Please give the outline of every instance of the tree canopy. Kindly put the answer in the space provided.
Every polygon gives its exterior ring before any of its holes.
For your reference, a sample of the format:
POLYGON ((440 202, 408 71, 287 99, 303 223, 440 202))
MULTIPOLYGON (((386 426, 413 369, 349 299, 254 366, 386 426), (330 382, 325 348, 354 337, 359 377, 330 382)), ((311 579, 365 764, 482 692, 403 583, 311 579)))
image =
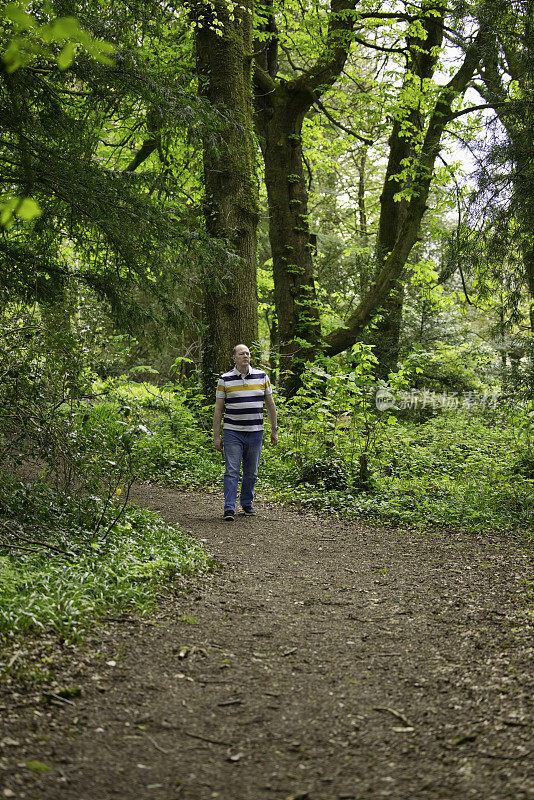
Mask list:
POLYGON ((531 223, 531 10, 528 4, 445 3, 435 0, 383 5, 336 0, 328 4, 266 2, 246 6, 169 3, 10 3, 2 13, 3 54, 1 75, 2 221, 0 276, 4 298, 40 303, 72 319, 82 290, 124 333, 173 339, 174 356, 204 361, 204 389, 226 362, 230 343, 237 337, 271 354, 289 391, 295 391, 305 362, 322 353, 335 358, 363 339, 374 345, 383 378, 398 362, 410 298, 421 281, 439 287, 458 276, 468 305, 472 293, 496 290, 502 273, 517 321, 533 293, 531 223), (493 145, 480 160, 478 191, 466 213, 467 186, 458 157, 460 143, 482 153, 482 134, 493 126, 493 145), (268 342, 258 335, 257 267, 271 271, 268 342), (514 241, 515 263, 507 247, 508 280, 496 260, 497 246, 514 241), (459 211, 463 228, 444 246, 459 211), (488 285, 486 249, 491 250, 495 270, 488 285), (500 202, 487 202, 500 191, 500 202))

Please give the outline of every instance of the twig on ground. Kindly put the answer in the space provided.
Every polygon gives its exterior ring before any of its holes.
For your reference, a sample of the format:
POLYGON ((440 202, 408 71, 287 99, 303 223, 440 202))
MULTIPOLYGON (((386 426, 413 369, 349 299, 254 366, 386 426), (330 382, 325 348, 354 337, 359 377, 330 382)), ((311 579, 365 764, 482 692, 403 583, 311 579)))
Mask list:
MULTIPOLYGON (((0 525, 12 536, 19 540, 27 543, 28 544, 35 545, 46 550, 52 550, 71 557, 75 557, 75 554, 60 547, 36 540, 30 539, 17 532, 0 520, 0 525)), ((21 546, 18 548, 34 552, 39 552, 36 550, 30 550, 21 546)), ((17 546, 7 544, 1 546, 12 548, 17 546)))
POLYGON ((168 750, 163 748, 158 744, 154 738, 144 731, 142 731, 144 734, 149 740, 157 750, 165 754, 169 754, 173 752, 172 750, 168 750))
POLYGON ((479 750, 477 753, 482 756, 487 758, 507 760, 511 760, 513 761, 517 760, 521 760, 525 758, 530 755, 532 751, 530 750, 525 753, 519 755, 513 756, 506 755, 493 753, 479 750))
POLYGON ((66 698, 60 696, 52 692, 43 692, 42 694, 47 697, 51 698, 62 703, 68 704, 74 706, 76 706, 74 702, 66 698))
POLYGON ((404 714, 392 708, 388 707, 384 707, 380 706, 381 707, 373 707, 373 710, 378 711, 382 711, 387 712, 391 714, 403 722, 406 727, 413 727, 412 723, 410 722, 404 714))
POLYGON ((204 741, 210 743, 227 746, 230 747, 233 743, 226 741, 217 740, 197 734, 195 734, 185 730, 181 731, 187 736, 204 741))

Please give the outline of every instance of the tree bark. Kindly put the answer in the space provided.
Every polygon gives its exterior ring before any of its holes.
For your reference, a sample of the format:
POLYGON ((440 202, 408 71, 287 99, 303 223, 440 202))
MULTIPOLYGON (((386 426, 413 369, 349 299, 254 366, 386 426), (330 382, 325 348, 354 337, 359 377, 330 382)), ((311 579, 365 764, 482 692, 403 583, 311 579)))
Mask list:
MULTIPOLYGON (((534 335, 534 198, 532 190, 534 175, 531 156, 534 144, 534 134, 532 118, 532 112, 523 110, 523 114, 518 118, 517 107, 510 109, 509 98, 509 86, 503 82, 497 47, 485 53, 481 72, 482 86, 477 86, 478 91, 489 104, 493 104, 494 110, 505 130, 516 160, 513 182, 516 208, 515 220, 518 227, 524 279, 529 300, 529 307, 528 311, 531 334, 534 335)), ((516 84, 527 104, 532 103, 534 91, 534 84, 530 67, 532 60, 534 43, 531 25, 533 4, 529 2, 523 34, 506 43, 500 42, 503 47, 506 70, 516 84)), ((531 365, 534 371, 534 349, 530 354, 531 365)))
POLYGON ((219 142, 204 140, 205 217, 208 234, 226 243, 231 252, 225 262, 213 264, 203 277, 206 332, 203 339, 202 366, 202 387, 207 397, 214 392, 216 376, 229 367, 233 347, 240 342, 252 347, 257 339, 257 244, 256 235, 259 213, 254 166, 252 81, 251 83, 253 2, 248 0, 232 9, 222 0, 194 6, 193 17, 196 23, 196 55, 200 91, 220 114, 222 128, 219 142))
POLYGON ((299 360, 308 358, 316 351, 320 337, 320 323, 314 281, 314 272, 307 214, 308 208, 308 197, 304 172, 300 137, 304 113, 294 113, 291 104, 291 92, 281 88, 277 93, 277 102, 268 125, 264 126, 263 150, 269 211, 269 234, 273 263, 275 307, 279 324, 279 352, 282 380, 289 392, 297 388, 300 368, 299 360))

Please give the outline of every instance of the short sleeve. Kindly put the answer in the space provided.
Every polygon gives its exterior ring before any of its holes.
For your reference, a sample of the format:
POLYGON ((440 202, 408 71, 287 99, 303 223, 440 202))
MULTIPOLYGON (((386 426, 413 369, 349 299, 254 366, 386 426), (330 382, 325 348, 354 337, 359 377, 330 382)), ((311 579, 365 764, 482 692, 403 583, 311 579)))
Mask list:
POLYGON ((265 390, 265 395, 271 395, 272 393, 272 387, 269 379, 266 375, 265 382, 265 387, 264 392, 265 390))
POLYGON ((219 399, 225 399, 226 397, 225 387, 224 382, 220 379, 219 379, 216 390, 216 398, 219 399))

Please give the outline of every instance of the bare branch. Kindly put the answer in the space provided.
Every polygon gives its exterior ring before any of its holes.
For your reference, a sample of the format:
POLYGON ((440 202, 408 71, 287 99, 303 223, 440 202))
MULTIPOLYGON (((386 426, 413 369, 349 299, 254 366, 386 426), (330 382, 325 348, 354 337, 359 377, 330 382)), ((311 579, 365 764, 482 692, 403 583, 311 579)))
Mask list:
POLYGON ((374 140, 369 139, 357 133, 352 129, 348 128, 341 123, 332 116, 328 110, 318 98, 315 102, 315 104, 335 126, 367 145, 374 145, 374 140))

